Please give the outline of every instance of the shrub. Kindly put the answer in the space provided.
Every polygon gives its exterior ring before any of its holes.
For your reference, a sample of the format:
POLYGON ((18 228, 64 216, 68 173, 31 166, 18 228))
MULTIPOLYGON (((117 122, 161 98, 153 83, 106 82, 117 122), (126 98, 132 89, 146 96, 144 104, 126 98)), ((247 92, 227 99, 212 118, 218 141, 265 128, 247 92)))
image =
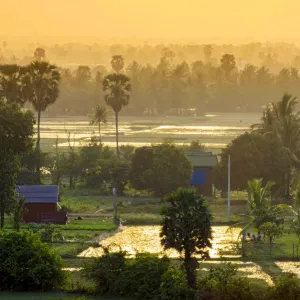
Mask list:
POLYGON ((203 299, 226 300, 249 300, 254 299, 253 295, 250 288, 250 283, 248 279, 237 275, 237 266, 231 263, 226 263, 217 267, 211 268, 208 275, 200 279, 198 283, 198 288, 195 299, 198 300, 203 299))
POLYGON ((109 248, 104 247, 104 254, 100 257, 95 259, 91 265, 86 265, 85 272, 87 276, 95 280, 97 284, 97 289, 100 294, 116 294, 117 286, 117 282, 121 272, 125 269, 125 252, 119 251, 121 252, 111 253, 109 252, 109 248))
POLYGON ((134 297, 138 299, 153 299, 159 297, 159 290, 161 283, 162 276, 168 268, 169 264, 169 261, 166 257, 161 259, 156 256, 147 253, 137 254, 135 259, 125 258, 125 252, 110 253, 108 248, 104 248, 104 254, 100 257, 95 259, 91 265, 86 267, 86 274, 95 280, 100 294, 106 294, 118 296, 125 296, 134 297))
POLYGON ((51 243, 53 239, 53 237, 55 233, 55 227, 54 225, 46 224, 42 226, 42 228, 39 233, 41 238, 41 241, 44 242, 51 243))
POLYGON ((65 280, 65 274, 62 270, 62 259, 56 253, 52 252, 47 244, 41 242, 39 235, 29 231, 17 232, 0 232, 0 255, 1 259, 0 268, 0 290, 14 290, 18 291, 41 290, 50 290, 63 284, 65 280))
POLYGON ((276 281, 275 282, 275 286, 271 287, 267 295, 266 299, 271 300, 291 299, 296 300, 300 300, 300 280, 295 273, 286 273, 279 277, 280 278, 276 281))
POLYGON ((156 299, 159 295, 159 289, 161 284, 162 276, 168 268, 169 264, 169 260, 165 257, 161 259, 155 255, 147 253, 141 253, 137 254, 135 259, 127 259, 126 267, 121 274, 118 285, 119 291, 118 295, 124 296, 135 297, 138 299, 156 299))
POLYGON ((176 267, 171 267, 163 274, 160 289, 160 299, 163 300, 183 300, 194 299, 194 291, 189 288, 187 282, 185 274, 183 270, 175 268, 176 267))

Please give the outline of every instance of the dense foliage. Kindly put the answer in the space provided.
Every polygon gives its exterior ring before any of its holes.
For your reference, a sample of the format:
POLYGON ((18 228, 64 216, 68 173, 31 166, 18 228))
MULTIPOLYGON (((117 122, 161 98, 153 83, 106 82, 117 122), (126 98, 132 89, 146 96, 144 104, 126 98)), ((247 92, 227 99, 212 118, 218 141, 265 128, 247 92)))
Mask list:
POLYGON ((107 248, 105 251, 104 255, 94 260, 94 263, 87 267, 86 271, 87 275, 95 280, 99 293, 113 295, 134 297, 138 299, 153 299, 159 296, 159 290, 164 272, 168 269, 169 263, 168 258, 161 259, 154 255, 145 253, 137 254, 135 258, 125 258, 125 252, 110 253, 107 248))
POLYGON ((0 290, 26 291, 41 290, 50 290, 60 286, 64 283, 65 275, 62 269, 62 259, 55 253, 51 251, 48 245, 40 241, 39 236, 29 231, 13 232, 0 231, 0 254, 1 258, 0 269, 0 290))
POLYGON ((202 197, 196 196, 192 190, 184 189, 178 189, 178 190, 165 198, 167 204, 162 213, 164 218, 160 235, 161 237, 161 243, 164 249, 168 249, 173 248, 183 255, 184 259, 184 264, 187 280, 190 287, 195 287, 196 283, 196 269, 198 265, 197 259, 195 257, 196 254, 200 259, 209 258, 208 248, 212 246, 210 240, 212 237, 211 224, 212 220, 212 216, 208 209, 206 202, 202 197))
POLYGON ((16 205, 17 205, 15 197, 16 182, 20 167, 20 155, 29 151, 32 145, 33 141, 32 137, 33 133, 33 127, 34 123, 33 114, 29 111, 24 112, 15 104, 10 104, 2 99, 0 99, 0 142, 1 146, 0 153, 0 212, 1 222, 0 227, 4 227, 4 213, 10 214, 16 205))
POLYGON ((207 299, 220 300, 247 300, 256 299, 253 294, 250 288, 250 282, 248 278, 239 276, 237 274, 238 267, 231 263, 227 263, 210 269, 208 274, 200 279, 198 283, 198 289, 196 295, 195 300, 207 299))
POLYGON ((192 172, 191 164, 185 154, 184 149, 178 147, 170 143, 163 143, 163 144, 150 147, 143 147, 136 149, 132 159, 131 177, 133 186, 138 189, 146 189, 154 191, 158 195, 164 195, 173 191, 182 186, 188 186, 192 172))
MULTIPOLYGON (((5 50, 1 52, 0 61, 3 63, 25 65, 39 58, 55 61, 59 65, 74 65, 74 61, 80 66, 65 68, 61 68, 61 94, 58 101, 49 109, 49 113, 56 114, 84 115, 90 112, 100 98, 104 101, 101 82, 104 76, 112 70, 108 67, 112 56, 123 56, 123 71, 131 80, 134 87, 132 95, 131 105, 127 108, 127 112, 140 113, 146 112, 151 110, 160 112, 174 108, 198 108, 200 112, 207 111, 235 111, 239 109, 250 111, 260 111, 262 106, 272 101, 279 95, 287 91, 299 96, 299 86, 300 50, 295 44, 281 43, 254 43, 237 45, 227 44, 200 45, 196 44, 159 44, 155 45, 145 44, 140 46, 115 44, 109 46, 96 43, 86 44, 70 43, 44 46, 44 54, 38 57, 33 54, 35 50, 33 43, 17 50, 11 45, 6 43, 5 50)), ((43 53, 40 49, 37 53, 43 53)))
POLYGON ((271 287, 267 295, 266 299, 269 300, 273 300, 290 299, 299 300, 300 298, 300 280, 296 274, 291 273, 287 273, 285 274, 284 274, 275 281, 275 286, 271 287))

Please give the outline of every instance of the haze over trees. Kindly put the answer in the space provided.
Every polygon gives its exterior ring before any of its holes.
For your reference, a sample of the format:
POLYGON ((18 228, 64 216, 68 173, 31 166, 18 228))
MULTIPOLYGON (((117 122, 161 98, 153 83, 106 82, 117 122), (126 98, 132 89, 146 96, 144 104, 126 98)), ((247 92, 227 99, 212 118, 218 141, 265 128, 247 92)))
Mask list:
POLYGON ((47 109, 48 115, 85 115, 91 112, 96 105, 105 103, 102 87, 102 79, 111 72, 121 73, 129 77, 134 87, 132 92, 131 105, 122 110, 121 114, 132 114, 177 113, 181 110, 191 108, 197 109, 199 114, 209 111, 261 111, 262 107, 273 101, 285 91, 300 97, 299 88, 300 49, 294 45, 288 44, 264 43, 255 43, 239 45, 218 45, 214 44, 200 45, 150 45, 138 46, 115 44, 108 46, 98 44, 90 45, 69 44, 65 45, 45 46, 19 53, 16 57, 27 57, 13 59, 7 53, 16 52, 7 45, 1 63, 11 64, 24 66, 33 60, 44 61, 45 57, 59 66, 61 78, 59 101, 47 109))

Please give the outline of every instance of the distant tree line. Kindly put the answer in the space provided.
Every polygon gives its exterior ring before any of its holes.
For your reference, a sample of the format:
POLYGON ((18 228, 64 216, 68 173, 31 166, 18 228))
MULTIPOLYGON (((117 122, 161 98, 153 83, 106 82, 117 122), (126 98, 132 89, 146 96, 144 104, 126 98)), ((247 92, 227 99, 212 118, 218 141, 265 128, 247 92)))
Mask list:
MULTIPOLYGON (((268 67, 248 64, 240 68, 234 56, 230 54, 224 54, 218 63, 213 64, 209 61, 198 60, 189 64, 185 61, 176 62, 174 52, 166 48, 162 52, 158 65, 154 66, 149 64, 143 65, 135 61, 121 68, 120 72, 129 77, 132 85, 131 104, 123 110, 123 113, 132 115, 143 114, 153 115, 160 114, 170 114, 181 115, 187 113, 193 115, 194 111, 187 111, 194 108, 196 113, 202 114, 208 111, 248 112, 259 111, 270 102, 285 92, 288 91, 297 96, 300 95, 300 82, 299 71, 296 67, 284 68, 273 74, 268 67)), ((110 70, 102 66, 93 68, 82 65, 73 70, 66 68, 60 69, 61 80, 59 101, 49 109, 49 115, 84 115, 90 112, 97 103, 105 103, 105 99, 102 84, 104 78, 110 70)))
MULTIPOLYGON (((254 43, 246 45, 235 46, 231 45, 193 45, 145 46, 141 48, 121 45, 114 45, 105 47, 95 46, 87 47, 75 45, 69 47, 63 46, 37 48, 31 56, 26 60, 27 65, 33 60, 41 60, 50 59, 57 62, 59 66, 58 70, 61 78, 59 101, 47 109, 48 115, 86 115, 98 104, 105 103, 103 84, 104 77, 113 71, 127 75, 130 79, 133 88, 130 106, 122 111, 128 114, 182 114, 184 109, 197 109, 199 114, 209 111, 258 111, 281 94, 287 91, 299 97, 299 86, 300 51, 296 46, 284 44, 266 44, 254 43), (52 53, 62 52, 62 47, 71 58, 76 48, 79 54, 75 65, 67 66, 52 53), (106 52, 104 58, 96 56, 93 63, 79 64, 85 50, 85 55, 106 52), (112 55, 122 61, 117 72, 111 61, 112 55), (143 59, 139 53, 144 51, 149 53, 144 55, 150 59, 143 59)), ((13 60, 5 60, 4 52, 2 61, 10 64, 23 66, 26 61, 13 60)))

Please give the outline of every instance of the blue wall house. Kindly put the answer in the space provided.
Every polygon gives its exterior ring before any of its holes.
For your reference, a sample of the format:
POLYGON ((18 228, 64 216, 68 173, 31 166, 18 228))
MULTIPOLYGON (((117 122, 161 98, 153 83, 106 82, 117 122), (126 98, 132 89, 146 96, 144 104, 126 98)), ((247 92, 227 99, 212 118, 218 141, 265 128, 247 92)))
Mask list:
POLYGON ((213 196, 213 169, 217 164, 217 156, 212 154, 211 152, 187 152, 187 156, 190 161, 192 165, 193 169, 192 177, 189 183, 196 188, 197 192, 205 196, 213 196))

